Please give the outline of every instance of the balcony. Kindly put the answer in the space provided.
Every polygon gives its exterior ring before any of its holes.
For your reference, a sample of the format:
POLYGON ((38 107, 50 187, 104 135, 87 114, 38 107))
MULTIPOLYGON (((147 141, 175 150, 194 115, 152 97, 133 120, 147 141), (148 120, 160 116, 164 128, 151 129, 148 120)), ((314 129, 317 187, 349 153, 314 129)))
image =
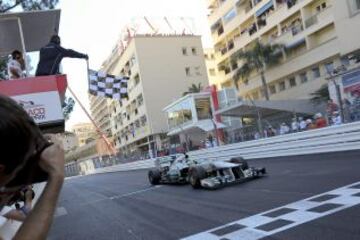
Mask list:
POLYGON ((305 27, 308 28, 309 28, 317 24, 322 23, 328 23, 333 21, 334 19, 330 9, 332 8, 330 5, 329 7, 318 13, 312 16, 305 21, 305 27))

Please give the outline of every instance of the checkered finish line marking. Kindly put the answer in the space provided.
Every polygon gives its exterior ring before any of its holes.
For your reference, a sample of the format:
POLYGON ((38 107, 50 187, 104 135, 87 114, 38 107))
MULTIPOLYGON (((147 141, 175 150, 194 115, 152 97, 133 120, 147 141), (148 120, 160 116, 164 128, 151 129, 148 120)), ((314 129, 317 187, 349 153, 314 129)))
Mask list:
POLYGON ((299 201, 252 216, 244 218, 234 222, 194 235, 185 238, 182 240, 240 240, 256 240, 284 231, 297 226, 326 216, 360 204, 360 182, 349 185, 299 201))

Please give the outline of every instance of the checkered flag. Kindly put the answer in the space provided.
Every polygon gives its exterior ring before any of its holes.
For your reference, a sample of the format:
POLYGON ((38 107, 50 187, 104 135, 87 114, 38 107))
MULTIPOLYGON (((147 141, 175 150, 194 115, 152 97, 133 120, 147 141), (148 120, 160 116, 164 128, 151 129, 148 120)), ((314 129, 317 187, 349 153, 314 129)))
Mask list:
POLYGON ((97 96, 106 97, 118 100, 120 100, 124 98, 128 98, 128 82, 129 78, 127 77, 119 77, 112 75, 107 74, 103 72, 99 72, 91 70, 89 70, 89 90, 90 94, 97 96))

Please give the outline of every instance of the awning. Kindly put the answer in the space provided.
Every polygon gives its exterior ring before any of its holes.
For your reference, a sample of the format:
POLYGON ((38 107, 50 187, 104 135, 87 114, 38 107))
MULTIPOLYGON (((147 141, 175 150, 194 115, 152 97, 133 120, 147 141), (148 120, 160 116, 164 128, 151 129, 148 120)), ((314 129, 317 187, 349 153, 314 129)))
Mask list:
POLYGON ((225 124, 219 122, 215 122, 211 120, 212 119, 208 119, 206 120, 201 120, 195 123, 190 124, 180 128, 176 128, 170 131, 167 135, 170 136, 176 135, 182 133, 188 132, 189 131, 193 131, 196 129, 201 130, 199 131, 209 132, 214 130, 216 124, 216 128, 219 129, 223 129, 227 127, 225 124))
POLYGON ((300 46, 300 45, 305 43, 305 38, 303 38, 299 40, 294 42, 287 45, 286 46, 287 49, 292 49, 297 47, 300 46))
POLYGON ((22 51, 22 46, 19 25, 19 20, 21 23, 21 27, 23 32, 25 47, 27 52, 37 51, 48 43, 51 36, 58 33, 60 18, 60 10, 49 10, 45 11, 34 11, 15 13, 0 14, 0 56, 8 55, 15 49, 22 51))
POLYGON ((228 107, 220 110, 213 114, 224 116, 236 117, 253 118, 257 118, 259 112, 263 118, 265 117, 284 112, 292 112, 311 115, 321 111, 322 106, 313 104, 308 100, 281 100, 259 101, 243 101, 228 107))
POLYGON ((342 82, 344 89, 345 93, 346 92, 360 91, 360 70, 358 70, 345 74, 342 78, 342 82))
POLYGON ((261 15, 266 12, 266 11, 272 7, 273 7, 273 0, 271 0, 267 3, 257 11, 256 12, 255 14, 256 16, 257 17, 261 15))

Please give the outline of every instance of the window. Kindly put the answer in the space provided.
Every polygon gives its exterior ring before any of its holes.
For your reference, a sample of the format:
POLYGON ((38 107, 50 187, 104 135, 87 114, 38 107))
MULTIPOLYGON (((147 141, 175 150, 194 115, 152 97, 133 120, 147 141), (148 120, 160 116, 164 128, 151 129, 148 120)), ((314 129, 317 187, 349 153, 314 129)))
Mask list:
POLYGON ((201 76, 201 73, 200 66, 198 66, 194 68, 195 72, 195 73, 197 76, 201 76))
POLYGON ((295 77, 293 77, 289 79, 290 88, 291 87, 295 87, 297 85, 295 77))
POLYGON ((182 54, 185 56, 187 56, 187 49, 188 48, 184 47, 182 49, 182 54))
POLYGON ((235 8, 232 8, 231 10, 224 15, 223 20, 225 24, 229 22, 236 17, 237 14, 235 8))
POLYGON ((326 71, 328 74, 332 74, 334 71, 334 63, 332 62, 328 62, 330 63, 326 63, 325 66, 326 71))
POLYGON ((321 76, 319 67, 314 68, 312 70, 314 80, 315 79, 320 77, 321 76))
POLYGON ((141 93, 137 98, 137 106, 139 107, 143 105, 143 96, 141 93))
POLYGON ((215 76, 216 74, 215 70, 216 69, 213 68, 209 69, 209 75, 211 76, 215 76))
POLYGON ((276 94, 276 86, 274 85, 270 85, 269 88, 270 94, 276 94))
POLYGON ((306 72, 302 72, 304 73, 300 73, 300 82, 302 83, 306 83, 308 81, 307 74, 306 72))
POLYGON ((359 10, 360 10, 360 0, 355 0, 356 9, 359 10))
POLYGON ((191 50, 193 55, 197 55, 197 49, 194 47, 193 46, 191 50))
POLYGON ((280 91, 284 91, 286 88, 285 81, 281 81, 279 84, 279 89, 280 91))
POLYGON ((186 67, 185 69, 186 75, 187 76, 191 76, 190 67, 186 67))

